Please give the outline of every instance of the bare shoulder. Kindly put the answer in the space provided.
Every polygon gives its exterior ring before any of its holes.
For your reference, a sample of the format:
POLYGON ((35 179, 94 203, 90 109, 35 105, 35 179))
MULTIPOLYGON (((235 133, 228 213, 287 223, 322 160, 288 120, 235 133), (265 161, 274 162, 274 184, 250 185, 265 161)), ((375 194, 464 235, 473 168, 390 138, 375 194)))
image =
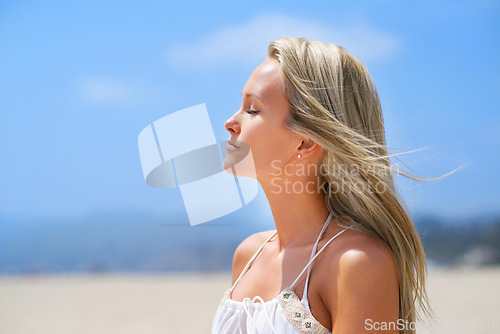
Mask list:
POLYGON ((251 235, 241 242, 235 251, 233 258, 232 275, 234 283, 241 273, 246 265, 251 258, 264 242, 276 232, 276 230, 265 231, 256 233, 251 235))
POLYGON ((396 262, 392 251, 381 241, 369 235, 356 231, 352 231, 345 239, 338 261, 338 265, 344 270, 344 275, 350 275, 367 272, 374 270, 378 271, 385 270, 389 270, 397 272, 396 262))
POLYGON ((326 257, 326 264, 323 268, 328 276, 323 275, 323 277, 334 277, 334 283, 325 281, 321 292, 323 301, 331 316, 332 323, 337 332, 342 332, 354 324, 358 331, 362 333, 364 321, 368 319, 384 319, 389 321, 398 319, 399 309, 399 270, 393 252, 381 241, 373 237, 358 231, 348 231, 342 241, 330 249, 332 256, 326 257))
POLYGON ((323 268, 330 278, 332 273, 339 283, 346 283, 355 278, 359 281, 359 278, 370 276, 372 277, 371 281, 378 279, 385 280, 391 275, 398 278, 398 267, 393 252, 381 241, 367 234, 357 231, 351 230, 344 233, 344 238, 340 239, 330 247, 326 248, 325 264, 323 268))

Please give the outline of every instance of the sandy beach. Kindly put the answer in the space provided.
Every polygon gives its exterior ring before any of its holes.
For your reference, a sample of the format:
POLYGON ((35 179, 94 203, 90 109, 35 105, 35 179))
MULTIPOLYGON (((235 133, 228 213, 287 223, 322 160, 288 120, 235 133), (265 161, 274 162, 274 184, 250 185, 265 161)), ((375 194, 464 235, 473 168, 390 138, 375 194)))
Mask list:
MULTIPOLYGON (((230 273, 204 275, 186 274, 158 275, 125 275, 113 274, 107 275, 11 276, 0 277, 0 333, 13 334, 78 334, 187 333, 210 333, 213 316, 225 290, 229 287, 231 280, 230 273)), ((429 272, 428 292, 436 317, 433 328, 418 326, 418 333, 500 333, 500 268, 458 268, 452 269, 434 268, 429 272)))

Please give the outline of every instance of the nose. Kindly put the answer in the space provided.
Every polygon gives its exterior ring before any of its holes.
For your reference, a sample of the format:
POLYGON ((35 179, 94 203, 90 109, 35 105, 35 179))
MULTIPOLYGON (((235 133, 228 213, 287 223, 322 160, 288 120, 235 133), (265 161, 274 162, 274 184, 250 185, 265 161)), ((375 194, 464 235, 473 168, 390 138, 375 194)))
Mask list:
POLYGON ((236 133, 236 134, 240 132, 241 128, 240 127, 239 120, 238 122, 237 117, 239 110, 234 114, 227 120, 226 121, 224 125, 225 129, 230 132, 230 134, 236 133))

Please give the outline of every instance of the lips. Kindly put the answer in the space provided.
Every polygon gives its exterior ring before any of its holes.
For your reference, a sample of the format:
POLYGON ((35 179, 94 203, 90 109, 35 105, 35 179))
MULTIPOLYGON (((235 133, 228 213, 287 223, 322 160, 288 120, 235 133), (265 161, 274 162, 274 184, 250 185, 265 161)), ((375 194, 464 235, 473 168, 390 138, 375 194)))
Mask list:
POLYGON ((228 140, 228 146, 227 144, 226 149, 231 150, 235 150, 241 148, 235 144, 237 143, 231 140, 228 140))

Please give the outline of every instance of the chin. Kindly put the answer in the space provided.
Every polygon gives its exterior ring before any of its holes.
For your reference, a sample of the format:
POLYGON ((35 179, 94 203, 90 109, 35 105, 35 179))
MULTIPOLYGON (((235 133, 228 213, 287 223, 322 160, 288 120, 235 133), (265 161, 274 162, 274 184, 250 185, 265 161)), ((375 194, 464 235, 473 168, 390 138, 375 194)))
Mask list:
POLYGON ((226 172, 233 175, 247 177, 256 178, 255 164, 253 158, 251 151, 247 145, 247 149, 243 148, 236 150, 229 150, 224 158, 223 163, 223 167, 226 172))

